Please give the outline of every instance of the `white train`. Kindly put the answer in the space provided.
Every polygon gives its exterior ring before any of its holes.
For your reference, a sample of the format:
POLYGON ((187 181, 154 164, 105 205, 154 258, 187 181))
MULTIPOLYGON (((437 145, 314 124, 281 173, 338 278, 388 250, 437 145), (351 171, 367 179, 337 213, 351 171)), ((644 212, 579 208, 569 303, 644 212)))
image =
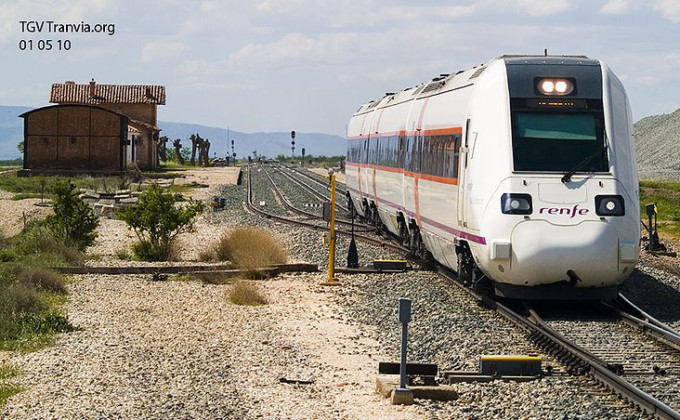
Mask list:
POLYGON ((639 256, 639 190, 629 103, 622 83, 603 62, 580 56, 503 56, 470 70, 437 77, 430 81, 359 106, 349 122, 346 176, 350 199, 357 211, 419 250, 430 253, 439 262, 457 271, 462 281, 478 289, 493 289, 498 296, 532 299, 558 298, 571 299, 608 298, 615 294, 619 286, 634 269, 639 256))

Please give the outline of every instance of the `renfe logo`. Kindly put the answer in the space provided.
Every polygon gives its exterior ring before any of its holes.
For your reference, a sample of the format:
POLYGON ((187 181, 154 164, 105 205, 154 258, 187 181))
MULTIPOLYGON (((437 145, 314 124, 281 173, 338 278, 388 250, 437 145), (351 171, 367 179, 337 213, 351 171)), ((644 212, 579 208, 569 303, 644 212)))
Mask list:
POLYGON ((539 214, 560 215, 566 215, 571 216, 568 218, 573 218, 576 214, 581 215, 586 215, 589 213, 589 209, 581 208, 580 210, 578 207, 578 203, 571 208, 542 208, 539 210, 539 214))

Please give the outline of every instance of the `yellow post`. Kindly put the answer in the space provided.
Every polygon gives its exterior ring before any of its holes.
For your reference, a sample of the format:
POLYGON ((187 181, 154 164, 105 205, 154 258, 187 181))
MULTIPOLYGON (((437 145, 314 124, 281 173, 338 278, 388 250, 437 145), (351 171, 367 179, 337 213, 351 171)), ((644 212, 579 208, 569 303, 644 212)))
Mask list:
POLYGON ((334 283, 334 260, 335 238, 335 175, 331 172, 328 177, 330 181, 331 195, 331 208, 330 231, 329 258, 328 283, 334 283))

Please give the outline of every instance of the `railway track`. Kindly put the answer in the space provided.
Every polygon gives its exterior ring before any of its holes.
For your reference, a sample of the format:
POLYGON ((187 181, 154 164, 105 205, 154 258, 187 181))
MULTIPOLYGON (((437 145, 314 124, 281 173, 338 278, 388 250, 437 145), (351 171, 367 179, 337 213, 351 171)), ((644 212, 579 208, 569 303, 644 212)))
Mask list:
MULTIPOLYGON (((585 314, 557 308, 534 308, 530 310, 532 320, 538 326, 560 336, 580 349, 589 358, 590 362, 608 370, 639 391, 639 397, 645 399, 647 407, 654 407, 652 413, 671 418, 680 418, 677 411, 680 407, 680 336, 645 313, 646 319, 641 318, 635 307, 630 305, 623 295, 618 302, 612 305, 603 303, 591 306, 585 314)), ((585 366, 580 362, 571 364, 571 369, 579 371, 593 366, 585 366)))
MULTIPOLYGON (((311 177, 301 171, 295 170, 290 167, 280 166, 274 166, 274 173, 278 173, 306 191, 319 202, 327 201, 330 200, 330 186, 327 182, 326 184, 319 183, 316 177, 311 177), (296 177, 311 181, 306 183, 296 178, 296 177)), ((337 197, 336 202, 336 208, 342 211, 347 216, 351 215, 350 209, 346 206, 340 204, 345 196, 340 186, 339 188, 336 182, 336 193, 337 197)))
MULTIPOLYGON (((567 372, 576 375, 588 375, 600 384, 647 413, 661 418, 680 419, 680 380, 680 335, 637 308, 622 295, 616 305, 601 306, 601 313, 596 313, 589 319, 584 319, 582 315, 571 320, 560 319, 544 320, 534 308, 522 308, 518 309, 474 292, 458 283, 455 273, 443 267, 438 267, 437 272, 473 296, 485 306, 492 308, 523 331, 530 340, 565 366, 567 372), (587 340, 594 336, 603 338, 602 343, 594 345, 587 340), (635 347, 629 351, 626 347, 635 347)), ((248 208, 255 213, 284 222, 319 230, 327 227, 311 220, 314 214, 306 214, 307 220, 289 217, 263 210, 253 203, 251 169, 248 167, 248 208)), ((407 254, 410 260, 417 259, 410 250, 391 241, 367 235, 355 234, 356 239, 407 254)), ((299 214, 300 209, 294 209, 272 180, 272 189, 288 209, 299 214)), ((339 235, 351 235, 349 231, 337 230, 339 235)))
MULTIPOLYGON (((254 203, 253 188, 254 181, 252 175, 252 170, 250 166, 247 167, 247 196, 246 205, 249 210, 264 217, 277 220, 281 222, 297 225, 321 231, 327 230, 327 224, 322 221, 320 216, 295 207, 284 196, 276 184, 270 182, 268 186, 260 186, 258 190, 267 191, 272 190, 271 194, 268 198, 269 202, 281 202, 281 208, 266 207, 267 211, 254 203), (286 214, 288 209, 300 215, 305 215, 305 220, 298 217, 291 217, 286 214)), ((358 240, 406 254, 410 254, 410 250, 403 246, 388 240, 365 234, 343 229, 335 229, 336 235, 353 236, 358 240)), ((269 195, 266 192, 262 194, 269 195)))

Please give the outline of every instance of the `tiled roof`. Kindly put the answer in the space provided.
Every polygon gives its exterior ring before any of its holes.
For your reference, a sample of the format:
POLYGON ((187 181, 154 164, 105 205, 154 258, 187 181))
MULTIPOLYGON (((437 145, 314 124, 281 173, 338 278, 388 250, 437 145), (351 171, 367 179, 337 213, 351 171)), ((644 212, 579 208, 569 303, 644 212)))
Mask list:
POLYGON ((114 85, 96 84, 93 82, 86 84, 76 84, 72 82, 56 83, 51 86, 50 103, 104 104, 150 104, 165 105, 165 87, 156 85, 114 85))

